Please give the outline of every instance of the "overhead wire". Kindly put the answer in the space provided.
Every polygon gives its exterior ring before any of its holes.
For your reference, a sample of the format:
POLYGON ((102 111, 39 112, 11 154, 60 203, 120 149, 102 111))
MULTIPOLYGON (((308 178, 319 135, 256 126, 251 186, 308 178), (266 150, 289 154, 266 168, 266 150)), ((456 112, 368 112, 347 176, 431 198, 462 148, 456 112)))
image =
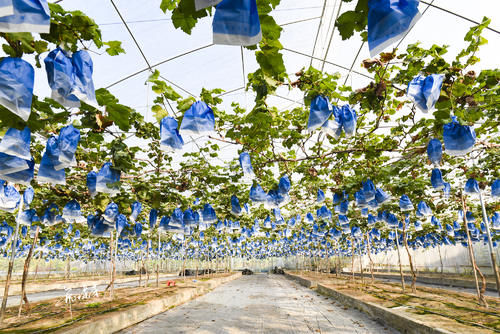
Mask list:
MULTIPOLYGON (((313 56, 299 51, 285 48, 283 50, 311 58, 311 63, 314 59, 322 62, 322 69, 326 63, 348 71, 344 84, 346 84, 352 72, 372 80, 373 78, 366 74, 353 70, 354 66, 365 43, 362 43, 350 67, 350 68, 326 60, 333 41, 335 29, 334 25, 325 55, 323 59, 314 56, 315 51, 320 30, 323 19, 326 6, 326 0, 325 0, 322 7, 322 15, 318 17, 314 17, 281 24, 281 26, 285 26, 297 23, 320 19, 320 24, 316 36, 313 51, 313 56)), ((148 67, 131 74, 107 86, 108 89, 141 73, 148 70, 152 71, 153 68, 184 56, 201 50, 213 46, 213 43, 194 49, 164 60, 155 64, 150 64, 143 51, 127 24, 128 23, 154 22, 162 20, 170 20, 167 19, 130 21, 126 22, 113 1, 111 1, 122 21, 140 52, 148 67)), ((433 4, 434 0, 430 2, 422 1, 421 2, 428 5, 422 15, 431 7, 438 9, 476 24, 480 23, 459 14, 433 4)), ((222 96, 233 93, 246 87, 245 67, 244 60, 243 49, 241 48, 242 69, 243 81, 243 87, 239 87, 223 93, 217 96, 222 96)), ((163 77, 162 78, 191 96, 195 95, 167 79, 163 77)), ((295 104, 301 102, 276 94, 272 95, 282 99, 287 100, 295 104)), ((313 6, 311 7, 293 8, 285 10, 294 10, 316 8, 320 8, 320 6, 313 6)), ((337 20, 341 12, 342 2, 340 2, 335 19, 337 20)), ((487 29, 496 33, 500 33, 499 31, 488 27, 487 29)), ((406 35, 399 41, 398 46, 399 46, 410 31, 408 31, 406 35)), ((59 0, 54 2, 55 4, 63 0, 59 0)), ((328 31, 331 29, 329 25, 328 31)))
MULTIPOLYGON (((316 60, 323 61, 323 59, 321 58, 315 57, 311 55, 295 50, 284 47, 283 50, 297 54, 307 57, 310 57, 316 60)), ((339 64, 326 60, 325 59, 325 63, 333 66, 338 67, 347 71, 349 70, 349 68, 339 64)), ((372 80, 374 78, 364 73, 358 72, 359 71, 354 71, 352 72, 372 80)))
MULTIPOLYGON (((318 40, 319 34, 320 33, 324 15, 326 6, 327 0, 324 0, 323 5, 322 14, 321 12, 320 20, 316 34, 316 35, 313 47, 312 54, 314 55, 315 53, 318 40)), ((312 66, 313 59, 311 57, 310 62, 310 66, 312 66)))
MULTIPOLYGON (((477 25, 478 25, 481 23, 464 16, 452 11, 433 4, 434 1, 431 1, 430 3, 426 1, 420 0, 420 2, 429 6, 445 12, 460 18, 468 21, 477 25)), ((488 27, 484 28, 498 34, 500 34, 500 31, 492 28, 488 26, 488 27)))
POLYGON ((325 62, 327 57, 328 56, 332 41, 335 34, 335 30, 336 22, 339 16, 342 6, 343 1, 340 1, 339 8, 338 8, 336 17, 334 22, 335 22, 333 27, 330 39, 328 44, 327 49, 325 53, 324 58, 322 62, 321 71, 325 70, 324 69, 325 62))

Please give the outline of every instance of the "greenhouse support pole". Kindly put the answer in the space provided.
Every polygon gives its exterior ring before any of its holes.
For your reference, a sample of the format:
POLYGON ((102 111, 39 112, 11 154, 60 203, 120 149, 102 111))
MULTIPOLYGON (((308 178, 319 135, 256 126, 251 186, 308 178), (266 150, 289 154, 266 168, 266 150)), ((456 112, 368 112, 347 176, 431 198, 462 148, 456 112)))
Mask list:
POLYGON ((461 194, 461 198, 463 213, 463 222, 464 224, 467 237, 467 242, 468 250, 474 275, 475 281, 478 300, 480 304, 485 301, 483 294, 479 287, 477 267, 476 264, 474 254, 472 247, 471 239, 469 230, 466 219, 466 213, 467 211, 465 203, 465 198, 462 192, 461 194))
POLYGON ((351 271, 353 283, 355 281, 354 268, 354 263, 355 251, 355 247, 354 242, 355 244, 354 238, 351 238, 352 242, 351 257, 351 271))
POLYGON ((414 294, 416 294, 416 281, 417 277, 415 269, 413 263, 412 257, 408 246, 406 228, 406 223, 404 223, 403 226, 403 240, 404 246, 407 252, 411 271, 412 275, 412 281, 411 286, 413 295, 414 294))
POLYGON ((26 260, 25 259, 23 274, 21 288, 22 286, 21 293, 20 304, 18 312, 18 317, 22 316, 21 315, 23 303, 24 302, 27 307, 29 311, 30 307, 29 301, 26 294, 26 286, 29 268, 30 264, 34 251, 38 239, 39 229, 39 225, 38 227, 37 225, 35 234, 33 240, 32 245, 28 253, 26 260))
POLYGON ((394 229, 395 231, 396 236, 395 241, 397 250, 399 266, 401 279, 402 289, 403 293, 405 293, 405 282, 402 267, 400 250, 399 245, 399 240, 398 236, 397 227, 394 229))
POLYGON ((21 198, 16 221, 16 227, 13 240, 12 239, 11 252, 11 256, 9 262, 8 270, 6 279, 5 286, 2 303, 0 315, 0 322, 1 324, 4 320, 6 310, 8 295, 11 278, 14 264, 16 250, 19 231, 20 221, 20 215, 23 210, 24 200, 24 196, 21 194, 21 198))
POLYGON ((374 284, 374 280, 373 261, 371 256, 371 252, 370 241, 368 233, 365 234, 365 235, 367 246, 367 251, 370 263, 371 282, 373 284, 374 284))
POLYGON ((142 275, 143 263, 143 259, 142 248, 140 248, 140 252, 139 269, 139 287, 143 286, 142 285, 142 275))
POLYGON ((149 279, 150 273, 149 269, 150 265, 150 246, 152 246, 151 243, 151 239, 148 239, 147 244, 146 264, 147 269, 146 270, 146 278, 145 285, 146 289, 149 283, 149 279))
POLYGON ((363 258, 362 258, 363 256, 361 246, 361 242, 358 242, 359 254, 360 268, 361 282, 362 286, 364 283, 364 274, 362 262, 363 258))
POLYGON ((443 275, 443 263, 440 247, 439 243, 437 246, 438 250, 438 252, 440 259, 441 269, 440 274, 440 278, 441 282, 442 282, 444 278, 443 275))
POLYGON ((158 248, 157 257, 156 274, 156 286, 158 289, 159 285, 159 270, 160 252, 160 230, 158 227, 158 248))
POLYGON ((498 295, 500 296, 500 276, 496 260, 496 256, 494 250, 492 242, 491 237, 490 227, 486 211, 485 205, 483 199, 481 189, 479 192, 479 196, 482 209, 483 218, 488 236, 488 242, 489 248, 492 267, 495 277, 498 295))

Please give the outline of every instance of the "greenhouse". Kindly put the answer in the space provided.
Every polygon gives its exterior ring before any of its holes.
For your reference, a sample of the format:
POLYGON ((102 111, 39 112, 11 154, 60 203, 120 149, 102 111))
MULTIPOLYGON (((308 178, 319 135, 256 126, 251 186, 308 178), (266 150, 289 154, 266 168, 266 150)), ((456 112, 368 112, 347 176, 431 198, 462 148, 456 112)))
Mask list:
POLYGON ((500 2, 492 0, 157 0, 0 0, 0 299, 0 333, 500 333, 500 75, 500 2))

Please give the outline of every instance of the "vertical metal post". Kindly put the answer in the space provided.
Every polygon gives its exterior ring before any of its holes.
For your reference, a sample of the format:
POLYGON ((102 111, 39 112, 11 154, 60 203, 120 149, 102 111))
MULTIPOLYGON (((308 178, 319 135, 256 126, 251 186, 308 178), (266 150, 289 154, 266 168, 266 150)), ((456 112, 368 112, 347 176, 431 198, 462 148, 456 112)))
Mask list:
POLYGON ((17 245, 19 231, 20 219, 20 215, 23 210, 24 200, 24 196, 21 194, 21 198, 16 221, 16 226, 14 234, 14 237, 12 241, 11 250, 11 256, 9 261, 9 265, 6 279, 4 292, 1 309, 0 316, 0 323, 3 322, 5 315, 8 297, 9 288, 12 274, 15 257, 17 245))
POLYGON ((405 291, 405 282, 403 273, 402 268, 401 256, 400 254, 399 241, 397 229, 397 226, 395 229, 396 239, 395 237, 397 251, 398 255, 398 259, 400 272, 402 288, 403 294, 405 291))
POLYGON ((491 238, 490 228, 486 210, 481 191, 479 191, 479 196, 482 209, 483 219, 484 224, 485 222, 486 229, 488 236, 488 242, 490 254, 492 268, 495 276, 496 283, 498 295, 500 296, 500 275, 498 269, 498 267, 496 261, 496 254, 495 254, 491 238))
POLYGON ((160 229, 158 226, 158 248, 157 257, 156 274, 156 286, 158 289, 159 285, 159 271, 160 253, 160 229))

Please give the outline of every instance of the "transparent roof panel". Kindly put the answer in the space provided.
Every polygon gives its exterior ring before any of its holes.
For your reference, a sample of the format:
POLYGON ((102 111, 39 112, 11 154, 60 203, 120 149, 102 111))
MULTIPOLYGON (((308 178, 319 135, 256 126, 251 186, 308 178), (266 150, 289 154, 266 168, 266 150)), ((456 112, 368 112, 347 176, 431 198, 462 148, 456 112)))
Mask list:
MULTIPOLYGON (((170 19, 170 13, 165 14, 160 10, 158 1, 135 1, 115 0, 116 9, 111 2, 98 0, 79 1, 75 0, 64 0, 63 6, 68 9, 79 9, 95 19, 102 29, 104 40, 122 40, 126 54, 114 57, 92 53, 95 66, 94 78, 97 88, 113 85, 111 89, 123 103, 130 105, 141 111, 150 120, 152 114, 147 110, 155 96, 145 83, 149 72, 147 63, 160 70, 162 76, 170 81, 177 91, 186 97, 192 95, 197 96, 203 88, 223 88, 226 92, 224 106, 229 107, 232 99, 251 109, 254 96, 242 89, 246 83, 246 75, 258 69, 253 51, 234 46, 222 46, 212 45, 211 16, 200 19, 190 36, 174 28, 170 19), (117 9, 128 26, 130 33, 118 14, 117 9), (139 46, 146 59, 140 53, 139 46)), ((356 1, 345 3, 338 0, 315 0, 306 2, 295 0, 289 0, 283 2, 271 13, 279 25, 283 25, 281 41, 284 47, 283 54, 288 73, 292 75, 303 67, 314 66, 329 72, 338 72, 342 74, 341 84, 346 80, 355 88, 363 87, 370 81, 359 73, 368 74, 360 65, 361 61, 369 57, 368 46, 357 33, 349 40, 343 41, 334 24, 336 16, 354 8, 356 1)), ((401 43, 400 50, 419 40, 426 46, 433 44, 450 44, 449 56, 453 57, 464 44, 463 37, 473 23, 457 16, 422 2, 418 8, 425 14, 401 43)), ((483 16, 488 15, 492 18, 491 28, 496 29, 500 27, 498 16, 500 5, 498 1, 477 1, 474 6, 467 0, 446 1, 434 0, 432 4, 476 21, 481 21, 483 16)), ((480 68, 497 67, 497 53, 494 46, 499 42, 500 34, 486 30, 484 35, 491 43, 482 47, 480 68)), ((282 97, 272 97, 269 103, 280 108, 290 108, 301 104, 299 93, 280 88, 277 95, 282 97)), ((43 75, 37 77, 37 87, 50 94, 43 75)))

